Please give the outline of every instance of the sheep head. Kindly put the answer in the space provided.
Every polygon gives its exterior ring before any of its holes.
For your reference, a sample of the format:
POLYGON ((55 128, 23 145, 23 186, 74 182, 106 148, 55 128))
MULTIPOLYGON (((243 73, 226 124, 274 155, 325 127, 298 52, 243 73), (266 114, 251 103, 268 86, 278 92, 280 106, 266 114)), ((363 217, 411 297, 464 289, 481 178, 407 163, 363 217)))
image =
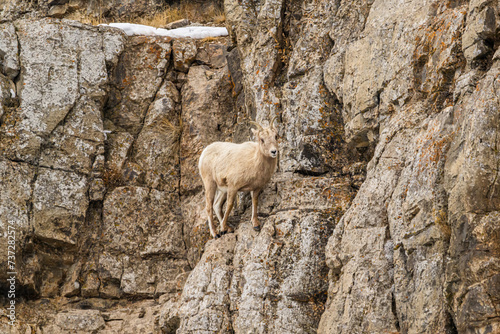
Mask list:
POLYGON ((277 130, 274 126, 274 122, 277 117, 273 117, 275 118, 270 122, 270 127, 264 128, 256 122, 250 122, 251 124, 256 126, 258 129, 251 129, 255 137, 256 141, 259 145, 259 149, 261 153, 265 156, 272 158, 276 158, 278 153, 277 136, 277 130))

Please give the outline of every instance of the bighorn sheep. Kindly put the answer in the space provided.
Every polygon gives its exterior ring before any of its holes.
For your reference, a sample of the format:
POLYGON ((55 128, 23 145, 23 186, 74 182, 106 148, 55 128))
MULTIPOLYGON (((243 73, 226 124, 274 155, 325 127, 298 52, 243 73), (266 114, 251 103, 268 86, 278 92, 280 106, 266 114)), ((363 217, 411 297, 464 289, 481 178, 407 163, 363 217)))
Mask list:
POLYGON ((215 142, 206 147, 201 154, 199 161, 199 171, 204 184, 209 227, 212 237, 217 238, 233 230, 226 224, 238 191, 250 191, 252 199, 252 221, 254 230, 260 231, 260 226, 257 216, 258 197, 263 188, 269 181, 276 168, 278 151, 277 144, 277 131, 274 125, 275 117, 268 128, 264 128, 256 122, 249 122, 258 129, 251 129, 257 142, 246 142, 239 144, 224 142, 215 142), (213 208, 221 225, 221 230, 219 234, 215 233, 215 226, 213 220, 213 208), (227 206, 224 216, 222 216, 222 207, 227 198, 227 206))

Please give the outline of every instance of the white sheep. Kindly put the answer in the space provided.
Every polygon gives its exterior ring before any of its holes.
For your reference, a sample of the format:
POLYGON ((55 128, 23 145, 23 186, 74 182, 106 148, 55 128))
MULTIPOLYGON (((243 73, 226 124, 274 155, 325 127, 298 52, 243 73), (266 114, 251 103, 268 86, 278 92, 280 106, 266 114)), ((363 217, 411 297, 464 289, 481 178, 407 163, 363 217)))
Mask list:
POLYGON ((275 117, 268 128, 264 128, 256 122, 249 122, 258 128, 252 130, 257 142, 246 142, 239 144, 224 142, 215 142, 206 147, 201 154, 199 161, 199 171, 205 188, 206 208, 211 236, 217 238, 226 233, 234 231, 226 224, 238 191, 250 191, 252 199, 252 221, 254 230, 260 231, 260 226, 257 216, 258 197, 264 186, 268 183, 276 169, 278 152, 277 143, 277 131, 274 126, 275 117), (216 234, 213 219, 213 208, 221 225, 221 234, 216 234), (227 205, 225 213, 222 218, 222 207, 227 198, 227 205))

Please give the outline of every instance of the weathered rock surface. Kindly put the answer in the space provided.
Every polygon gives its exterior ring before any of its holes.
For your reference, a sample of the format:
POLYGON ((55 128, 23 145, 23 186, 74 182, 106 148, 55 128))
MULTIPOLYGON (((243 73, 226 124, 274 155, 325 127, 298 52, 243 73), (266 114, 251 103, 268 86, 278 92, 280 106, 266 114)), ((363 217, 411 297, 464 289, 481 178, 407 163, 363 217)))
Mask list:
MULTIPOLYGON (((0 247, 3 254, 8 254, 9 245, 14 246, 9 249, 15 254, 15 241, 24 239, 29 232, 29 202, 32 192, 32 183, 35 175, 33 167, 24 163, 18 163, 3 159, 0 162, 0 184, 2 190, 0 194, 0 215, 2 242, 0 247)), ((5 255, 0 261, 1 266, 8 269, 8 259, 5 255)), ((3 282, 8 278, 7 271, 4 270, 0 275, 3 282)), ((17 256, 16 260, 21 258, 17 256)))
POLYGON ((149 105, 154 99, 157 92, 160 88, 168 66, 171 49, 170 38, 155 38, 140 36, 136 36, 128 39, 124 52, 121 55, 120 61, 116 67, 112 77, 112 81, 113 89, 107 107, 107 116, 115 125, 124 129, 133 135, 137 135, 144 121, 149 105))
MULTIPOLYGON (((78 249, 85 241, 86 237, 82 230, 88 218, 90 174, 99 172, 98 159, 104 152, 104 139, 102 113, 108 77, 106 66, 113 66, 112 62, 105 62, 122 50, 103 48, 103 35, 109 41, 124 38, 118 31, 103 34, 103 30, 82 25, 75 22, 63 22, 44 19, 36 21, 21 20, 14 23, 15 33, 6 25, 9 32, 2 41, 2 53, 6 55, 2 68, 4 75, 9 75, 15 67, 11 59, 19 59, 18 74, 8 77, 13 79, 10 102, 2 104, 4 113, 0 127, 0 149, 3 161, 10 161, 7 174, 25 167, 29 169, 18 176, 14 173, 12 181, 24 175, 18 182, 18 186, 26 183, 25 213, 12 220, 13 224, 18 226, 17 240, 19 261, 20 283, 33 293, 49 296, 57 295, 66 271, 76 260, 78 249), (23 224, 24 216, 29 220, 23 224)), ((6 198, 7 208, 17 201, 19 190, 15 191, 11 200, 6 198)), ((1 193, 10 194, 9 186, 1 193)))
MULTIPOLYGON (((16 262, 18 297, 35 299, 35 304, 19 303, 18 326, 6 328, 44 333, 90 332, 111 333, 159 332, 160 304, 152 301, 161 297, 163 304, 176 303, 188 274, 200 258, 205 240, 198 242, 198 237, 205 237, 206 224, 194 231, 192 222, 185 223, 181 200, 198 206, 198 197, 180 196, 183 122, 192 122, 188 112, 182 117, 182 108, 196 101, 182 103, 183 85, 189 85, 186 91, 197 90, 206 108, 212 108, 211 99, 221 99, 215 107, 230 116, 232 94, 226 64, 222 64, 220 48, 211 46, 211 42, 183 41, 194 47, 193 62, 198 47, 205 50, 202 72, 197 72, 196 64, 186 63, 187 68, 213 81, 206 93, 196 85, 197 76, 191 77, 173 67, 172 40, 168 38, 140 37, 128 38, 119 30, 106 27, 91 27, 72 21, 44 19, 36 20, 25 19, 2 24, 2 39, 0 44, 1 64, 0 167, 2 191, 0 197, 2 251, 7 255, 9 230, 15 230, 16 262), (152 302, 126 303, 127 299, 147 299, 152 302)), ((179 327, 179 318, 175 318, 170 326, 179 327)), ((7 268, 7 256, 0 262, 7 268)), ((7 277, 5 271, 0 274, 4 282, 7 277)), ((229 137, 230 122, 225 131, 229 137)))
MULTIPOLYGON (((199 11, 204 8, 211 7, 211 11, 215 8, 222 10, 224 0, 192 0, 182 5, 176 1, 150 0, 109 0, 105 1, 97 0, 43 0, 39 1, 25 0, 5 0, 0 3, 0 20, 14 20, 24 17, 36 18, 45 17, 75 19, 82 19, 86 22, 92 21, 101 22, 105 21, 126 22, 148 18, 163 19, 164 26, 181 13, 190 16, 194 16, 199 11), (162 15, 165 11, 167 15, 162 15)), ((167 25, 170 29, 181 27, 190 24, 190 20, 185 19, 172 22, 167 25)))
POLYGON ((169 23, 164 26, 165 29, 176 29, 182 27, 187 26, 191 24, 191 21, 187 19, 181 19, 169 23))
POLYGON ((56 18, 71 17, 75 14, 97 18, 112 18, 116 19, 123 18, 134 18, 147 15, 150 15, 156 11, 161 9, 164 4, 162 0, 130 0, 126 1, 112 0, 103 2, 94 0, 87 1, 83 0, 50 0, 33 2, 29 0, 11 0, 0 3, 0 19, 15 19, 27 14, 33 17, 45 17, 47 16, 56 18))
POLYGON ((172 47, 173 49, 173 54, 174 66, 175 70, 187 73, 191 64, 192 64, 196 57, 197 52, 197 48, 194 42, 190 39, 182 40, 176 39, 173 43, 172 47))
MULTIPOLYGON (((343 86, 344 104, 352 101, 350 107, 366 119, 366 111, 379 131, 374 157, 368 167, 367 177, 351 207, 346 213, 329 242, 327 257, 334 278, 330 283, 329 300, 318 332, 360 332, 399 331, 412 333, 439 332, 481 333, 487 331, 498 332, 498 322, 490 311, 495 303, 489 295, 478 292, 496 276, 497 270, 476 276, 461 268, 471 266, 451 259, 462 258, 478 247, 491 250, 487 261, 498 262, 498 255, 492 246, 473 245, 466 240, 475 236, 463 229, 474 221, 487 221, 499 208, 488 197, 497 188, 495 172, 487 173, 499 156, 482 149, 482 140, 465 148, 467 138, 480 138, 485 133, 490 132, 486 147, 496 147, 497 119, 488 117, 488 110, 498 110, 497 93, 481 87, 494 87, 495 83, 489 78, 497 72, 497 65, 486 59, 481 60, 482 64, 490 62, 488 66, 480 65, 476 58, 468 56, 464 44, 468 33, 460 34, 465 25, 464 16, 474 5, 450 6, 430 2, 424 6, 420 3, 410 1, 397 8, 407 14, 404 24, 391 25, 390 34, 383 33, 391 42, 382 42, 380 50, 395 49, 387 54, 378 52, 376 45, 380 40, 375 37, 391 21, 386 19, 388 2, 374 2, 366 23, 363 39, 371 45, 357 50, 347 49, 343 86), (349 59, 367 57, 389 65, 373 67, 374 61, 360 62, 348 72, 349 59), (349 97, 345 94, 349 77, 359 80, 358 93, 349 97), (399 69, 396 77, 377 82, 384 75, 373 75, 379 68, 389 75, 396 65, 399 69), (380 87, 376 100, 368 94, 360 89, 364 87, 380 87), (474 165, 467 174, 475 176, 457 178, 467 170, 463 164, 474 165), (479 119, 488 126, 473 125, 479 119), (363 104, 370 99, 378 105, 363 104), (469 89, 467 85, 478 86, 477 90, 469 89), (478 313, 471 310, 482 304, 478 313), (474 298, 466 298, 469 289, 474 298), (462 201, 471 198, 467 207, 462 201), (459 157, 466 151, 468 158, 459 157)), ((352 141, 358 146, 358 136, 374 126, 360 123, 347 131, 353 131, 352 141)), ((497 239, 494 233, 489 235, 492 240, 497 239)))
POLYGON ((231 87, 227 67, 216 71, 205 65, 191 67, 187 76, 187 80, 182 90, 182 135, 180 148, 182 157, 181 168, 183 175, 181 179, 181 193, 188 193, 201 190, 202 185, 198 173, 198 159, 204 147, 214 141, 223 141, 230 140, 231 130, 237 118, 232 114, 231 87))
MULTIPOLYGON (((495 226, 491 225, 496 216, 497 169, 498 100, 495 91, 497 34, 497 2, 466 3, 416 2, 368 2, 360 6, 352 2, 295 2, 268 1, 251 6, 234 1, 225 1, 229 27, 240 54, 246 107, 250 115, 264 120, 284 106, 281 114, 283 137, 287 138, 280 161, 280 171, 317 175, 348 171, 337 167, 353 159, 344 153, 338 125, 341 111, 347 143, 372 157, 367 169, 367 176, 352 204, 334 230, 325 253, 330 271, 328 297, 318 330, 323 333, 424 332, 497 332, 498 300, 488 290, 496 291, 497 261, 495 226)), ((239 268, 236 252, 233 256, 233 282, 243 275, 244 286, 231 286, 232 331, 241 332, 307 332, 316 327, 314 314, 301 322, 301 315, 315 308, 302 305, 292 305, 289 319, 280 307, 290 296, 278 280, 279 294, 272 294, 267 257, 248 273, 244 264, 239 268), (266 306, 273 295, 277 306, 266 306)), ((198 332, 189 326, 191 320, 203 312, 207 330, 216 318, 222 327, 226 323, 215 315, 225 307, 209 305, 211 318, 205 310, 185 315, 181 323, 182 332, 198 332)), ((256 239, 245 236, 243 226, 237 231, 238 243, 252 245, 269 233, 269 240, 279 239, 268 229, 270 221, 285 213, 272 210, 264 229, 256 239)), ((291 254, 281 252, 277 263, 287 263, 299 273, 303 272, 291 254)), ((194 270, 185 288, 204 282, 203 275, 194 270)), ((278 272, 291 279, 292 275, 282 268, 278 272)), ((309 285, 307 291, 315 296, 316 289, 309 285)), ((264 242, 258 250, 269 249, 264 242)), ((313 299, 322 308, 321 298, 313 299)), ((209 329, 214 332, 224 330, 218 327, 209 329)), ((301 196, 300 190, 289 197, 301 196)), ((316 277, 312 280, 317 284, 322 280, 316 277)), ((284 194, 278 187, 277 197, 284 194)))
MULTIPOLYGON (((500 332, 500 191, 499 170, 500 5, 498 1, 293 1, 224 1, 231 43, 147 37, 128 37, 110 27, 90 27, 74 22, 44 19, 6 21, 0 25, 0 239, 0 251, 7 252, 9 226, 16 229, 16 261, 19 291, 25 299, 18 302, 18 324, 8 328, 4 312, 0 317, 0 330, 7 332, 66 333, 492 333, 500 332), (275 114, 279 118, 280 153, 278 170, 260 198, 259 213, 262 229, 259 233, 251 229, 249 196, 241 193, 230 221, 236 232, 212 241, 209 236, 197 163, 201 150, 212 141, 249 141, 249 119, 267 123, 275 114)), ((47 2, 46 9, 70 11, 77 1, 47 2)))
POLYGON ((0 25, 0 48, 2 51, 2 70, 1 72, 12 80, 18 75, 20 69, 19 65, 18 56, 18 39, 17 39, 14 25, 11 23, 5 23, 0 25))

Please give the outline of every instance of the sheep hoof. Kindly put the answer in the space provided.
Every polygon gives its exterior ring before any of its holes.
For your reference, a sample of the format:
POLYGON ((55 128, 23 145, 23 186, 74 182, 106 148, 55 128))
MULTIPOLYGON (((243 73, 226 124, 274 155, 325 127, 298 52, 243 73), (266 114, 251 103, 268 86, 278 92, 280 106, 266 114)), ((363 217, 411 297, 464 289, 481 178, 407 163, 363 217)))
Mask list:
POLYGON ((260 225, 258 226, 254 226, 253 229, 258 232, 260 232, 261 228, 260 225))

